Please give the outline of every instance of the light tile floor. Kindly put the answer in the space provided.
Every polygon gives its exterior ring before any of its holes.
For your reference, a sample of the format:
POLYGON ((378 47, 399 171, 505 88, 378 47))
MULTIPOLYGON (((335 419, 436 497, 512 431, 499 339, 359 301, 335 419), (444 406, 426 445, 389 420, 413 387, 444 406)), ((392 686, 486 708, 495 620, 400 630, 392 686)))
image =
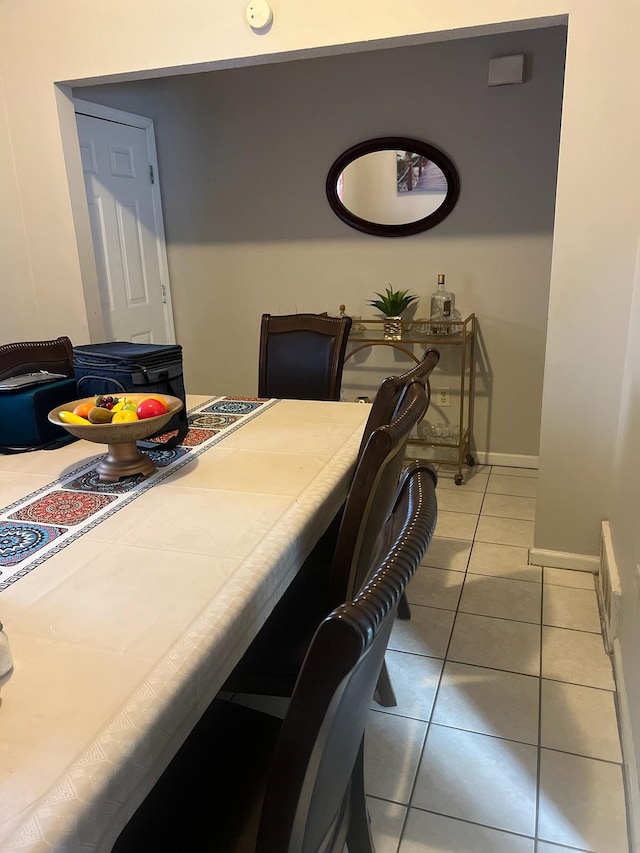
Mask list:
POLYGON ((486 466, 473 469, 465 484, 456 488, 451 469, 441 468, 438 489, 439 518, 434 539, 408 591, 413 618, 395 623, 386 660, 399 704, 395 708, 372 707, 366 738, 367 789, 377 853, 560 853, 569 850, 628 853, 624 790, 612 668, 602 642, 593 579, 591 574, 530 566, 526 563, 532 542, 536 486, 536 471, 486 466))

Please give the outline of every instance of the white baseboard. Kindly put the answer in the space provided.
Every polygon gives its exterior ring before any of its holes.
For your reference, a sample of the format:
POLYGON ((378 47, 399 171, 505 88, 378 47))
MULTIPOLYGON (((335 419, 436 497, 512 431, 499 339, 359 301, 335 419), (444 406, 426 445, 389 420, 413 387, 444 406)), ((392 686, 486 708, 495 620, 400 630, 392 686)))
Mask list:
POLYGON ((482 451, 474 451, 473 455, 476 459, 477 463, 483 465, 494 465, 508 467, 534 469, 538 469, 539 457, 530 455, 514 454, 497 453, 482 451))
POLYGON ((600 557, 596 556, 551 550, 535 548, 529 549, 529 564, 548 567, 581 571, 597 574, 600 566, 600 557))
POLYGON ((622 663, 622 657, 619 639, 613 642, 613 663, 615 676, 618 705, 621 744, 623 755, 623 771, 625 778, 626 797, 628 813, 629 849, 633 851, 640 850, 640 784, 636 762, 632 728, 627 694, 622 663))

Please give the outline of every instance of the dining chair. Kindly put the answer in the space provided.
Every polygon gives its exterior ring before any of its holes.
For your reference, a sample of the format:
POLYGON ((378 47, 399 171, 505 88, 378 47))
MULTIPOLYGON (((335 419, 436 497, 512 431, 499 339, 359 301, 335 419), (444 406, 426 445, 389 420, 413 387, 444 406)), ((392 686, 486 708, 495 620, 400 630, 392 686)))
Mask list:
POLYGON ((435 474, 428 464, 418 462, 411 465, 401 480, 392 512, 392 540, 387 551, 370 565, 367 580, 355 596, 328 614, 314 633, 283 720, 220 698, 214 700, 113 847, 113 853, 220 850, 229 853, 340 853, 346 844, 350 853, 375 853, 366 805, 363 760, 365 731, 372 696, 385 653, 399 597, 416 570, 431 538, 436 523, 435 474))
MULTIPOLYGON (((405 449, 410 433, 426 413, 426 391, 422 380, 411 380, 402 393, 396 416, 390 424, 379 428, 373 432, 357 465, 340 521, 332 560, 326 558, 326 546, 321 542, 305 562, 226 682, 224 691, 290 697, 303 660, 316 627, 333 608, 352 597, 364 581, 389 516, 403 463, 405 449)), ((385 706, 396 704, 384 666, 378 701, 385 706)))
MULTIPOLYGON (((408 383, 414 379, 424 380, 427 399, 427 409, 430 402, 430 375, 440 360, 440 351, 430 346, 425 351, 420 361, 404 373, 386 377, 379 386, 373 401, 363 432, 356 462, 360 460, 370 436, 377 427, 388 425, 392 421, 402 393, 408 383)), ((344 508, 342 506, 315 550, 323 550, 325 560, 332 560, 336 544, 339 524, 344 508)), ((410 607, 404 594, 398 608, 398 618, 410 619, 410 607)))
POLYGON ((410 369, 402 374, 389 376, 383 379, 376 392, 363 433, 358 456, 362 454, 371 433, 376 429, 391 422, 402 392, 408 383, 414 379, 420 379, 424 381, 427 394, 427 407, 430 401, 430 387, 429 376, 440 360, 440 351, 430 346, 425 352, 421 360, 410 369))
POLYGON ((265 398, 324 400, 339 401, 346 346, 352 321, 350 317, 332 317, 320 314, 299 314, 275 316, 270 314, 262 314, 260 338, 258 396, 265 398))
MULTIPOLYGON (((420 361, 407 371, 399 375, 388 376, 382 381, 375 395, 367 421, 365 425, 358 454, 358 459, 362 454, 371 434, 379 427, 390 423, 397 407, 403 389, 414 379, 420 379, 424 381, 427 395, 427 409, 429 405, 431 392, 429 377, 440 360, 440 351, 430 346, 425 351, 420 361)), ((398 618, 405 619, 410 619, 411 615, 410 607, 405 593, 402 597, 398 607, 398 618)))
POLYGON ((43 370, 69 377, 74 377, 74 358, 72 341, 66 336, 62 336, 55 339, 10 343, 0 346, 0 379, 4 379, 18 374, 33 373, 43 370))

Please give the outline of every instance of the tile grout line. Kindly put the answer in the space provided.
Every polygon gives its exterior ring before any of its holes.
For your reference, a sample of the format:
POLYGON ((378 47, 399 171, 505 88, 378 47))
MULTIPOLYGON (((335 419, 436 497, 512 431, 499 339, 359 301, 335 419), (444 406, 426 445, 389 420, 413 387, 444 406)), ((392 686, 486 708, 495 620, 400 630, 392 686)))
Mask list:
MULTIPOLYGON (((518 838, 534 841, 533 837, 524 833, 512 830, 499 828, 478 822, 467 818, 457 817, 453 817, 445 813, 430 809, 415 807, 417 811, 434 815, 483 829, 487 829, 518 838)), ((590 853, 590 851, 583 851, 579 848, 561 848, 579 853, 590 853)), ((448 853, 457 853, 457 851, 453 851, 449 848, 448 853)), ((438 849, 442 852, 442 847, 438 849)))
MULTIPOLYGON (((419 756, 416 766, 416 770, 412 785, 409 793, 406 811, 401 827, 398 843, 396 850, 400 849, 411 809, 421 763, 424 756, 428 737, 432 722, 433 713, 437 700, 447 659, 448 652, 455 627, 462 590, 464 585, 464 580, 458 596, 458 603, 455 610, 447 645, 444 651, 441 668, 430 711, 429 718, 426 722, 426 729, 419 756)), ((467 559, 464 572, 465 579, 475 539, 475 534, 479 518, 478 514, 471 547, 467 559)))
MULTIPOLYGON (((416 767, 416 771, 408 798, 405 816, 401 826, 398 843, 396 850, 400 849, 411 809, 421 763, 424 757, 429 733, 431 728, 433 715, 440 689, 456 622, 463 590, 466 579, 480 516, 478 513, 470 550, 467 559, 464 572, 465 579, 461 586, 457 604, 447 644, 442 660, 442 665, 437 685, 435 690, 423 741, 416 767)), ((487 486, 484 487, 480 510, 484 501, 487 486)), ((486 481, 488 486, 490 474, 486 481)))

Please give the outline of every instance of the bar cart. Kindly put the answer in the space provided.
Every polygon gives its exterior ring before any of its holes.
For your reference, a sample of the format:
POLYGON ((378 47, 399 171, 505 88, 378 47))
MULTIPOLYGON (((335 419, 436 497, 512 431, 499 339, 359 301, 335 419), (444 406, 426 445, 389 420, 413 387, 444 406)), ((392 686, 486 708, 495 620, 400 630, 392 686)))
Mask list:
POLYGON ((431 462, 446 465, 454 465, 457 469, 454 479, 455 485, 462 485, 464 478, 462 465, 472 466, 476 463, 472 451, 475 384, 475 357, 476 315, 471 314, 464 319, 438 320, 436 324, 426 320, 405 321, 401 317, 391 320, 361 319, 354 320, 345 357, 346 363, 358 352, 370 347, 386 346, 401 352, 418 364, 421 356, 414 352, 414 345, 457 348, 460 363, 458 423, 453 435, 409 438, 409 444, 427 446, 436 450, 436 456, 428 456, 431 462), (439 449, 453 451, 446 459, 446 453, 438 454, 439 449))

